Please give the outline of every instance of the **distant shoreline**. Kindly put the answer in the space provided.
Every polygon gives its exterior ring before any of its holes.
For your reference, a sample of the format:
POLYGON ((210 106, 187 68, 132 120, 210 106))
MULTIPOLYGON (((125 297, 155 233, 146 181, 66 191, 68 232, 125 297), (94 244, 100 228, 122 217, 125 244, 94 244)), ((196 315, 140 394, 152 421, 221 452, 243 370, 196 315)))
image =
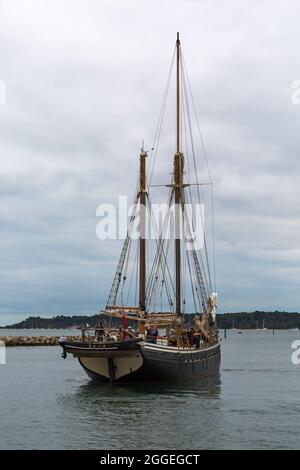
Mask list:
MULTIPOLYGON (((259 311, 253 312, 224 313, 217 315, 217 324, 219 329, 240 329, 244 330, 259 329, 279 329, 284 330, 300 328, 300 312, 283 312, 277 311, 273 312, 259 311)), ((51 318, 35 317, 31 316, 20 322, 5 326, 0 326, 0 330, 7 329, 37 329, 54 330, 77 329, 88 324, 91 328, 98 325, 100 316, 97 314, 92 316, 82 315, 74 315, 72 316, 58 315, 51 318)), ((194 316, 191 314, 186 314, 184 319, 189 320, 194 316)), ((112 319, 113 323, 118 324, 120 320, 112 319)))

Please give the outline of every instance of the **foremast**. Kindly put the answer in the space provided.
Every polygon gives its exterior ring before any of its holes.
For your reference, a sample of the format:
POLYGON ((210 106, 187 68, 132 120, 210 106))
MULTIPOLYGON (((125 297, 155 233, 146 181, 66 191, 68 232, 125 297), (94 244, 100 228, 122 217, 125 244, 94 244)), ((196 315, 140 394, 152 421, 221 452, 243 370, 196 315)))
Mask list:
POLYGON ((140 167, 139 190, 140 212, 140 224, 139 257, 139 307, 141 311, 145 316, 146 308, 146 200, 147 196, 146 181, 146 162, 147 154, 142 148, 140 155, 140 167))
MULTIPOLYGON (((104 313, 110 316, 123 317, 127 319, 132 319, 132 312, 136 319, 141 318, 145 318, 146 314, 146 289, 147 279, 146 256, 146 216, 147 194, 146 163, 147 153, 142 147, 139 158, 140 165, 139 174, 139 183, 135 201, 135 208, 139 203, 140 209, 140 228, 139 251, 139 307, 133 307, 121 305, 116 305, 118 293, 122 278, 122 275, 126 258, 130 243, 131 231, 136 215, 136 208, 130 219, 126 238, 123 245, 116 272, 114 277, 109 296, 104 313)), ((123 280, 127 279, 123 276, 123 280)))

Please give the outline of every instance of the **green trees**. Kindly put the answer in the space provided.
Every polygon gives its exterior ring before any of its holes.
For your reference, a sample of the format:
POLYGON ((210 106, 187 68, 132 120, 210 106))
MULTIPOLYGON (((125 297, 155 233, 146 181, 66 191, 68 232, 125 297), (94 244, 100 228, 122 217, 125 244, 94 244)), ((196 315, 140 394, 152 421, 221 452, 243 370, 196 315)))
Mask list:
MULTIPOLYGON (((217 323, 219 329, 229 329, 233 328, 242 329, 254 329, 258 328, 279 329, 285 329, 300 328, 300 313, 294 312, 281 312, 277 311, 273 312, 257 311, 252 312, 226 313, 217 315, 217 323)), ((42 328, 47 329, 63 329, 78 328, 87 324, 91 327, 98 326, 100 317, 98 314, 92 316, 82 315, 64 316, 66 315, 58 315, 51 318, 34 317, 32 316, 18 323, 4 327, 19 329, 21 328, 30 329, 42 328)), ((118 319, 113 319, 113 323, 118 323, 118 319)), ((186 314, 186 320, 192 317, 186 314)))

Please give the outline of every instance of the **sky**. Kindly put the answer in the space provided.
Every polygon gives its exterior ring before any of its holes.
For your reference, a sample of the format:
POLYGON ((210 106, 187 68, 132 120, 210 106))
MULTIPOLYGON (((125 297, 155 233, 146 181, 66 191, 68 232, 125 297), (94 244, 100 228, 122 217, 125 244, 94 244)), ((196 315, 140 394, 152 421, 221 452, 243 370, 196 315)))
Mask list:
MULTIPOLYGON (((182 44, 214 184, 215 202, 216 268, 220 312, 263 310, 299 311, 300 255, 299 178, 300 106, 291 99, 293 82, 300 79, 299 46, 299 5, 297 1, 197 0, 152 1, 138 0, 0 0, 0 80, 5 86, 5 101, 0 107, 0 325, 23 319, 29 315, 94 314, 104 307, 118 257, 121 241, 101 241, 96 236, 98 204, 114 201, 117 194, 132 195, 135 184, 139 149, 142 139, 151 147, 177 32, 180 31, 182 44)), ((169 155, 163 156, 172 164, 174 150, 171 145, 169 155)))

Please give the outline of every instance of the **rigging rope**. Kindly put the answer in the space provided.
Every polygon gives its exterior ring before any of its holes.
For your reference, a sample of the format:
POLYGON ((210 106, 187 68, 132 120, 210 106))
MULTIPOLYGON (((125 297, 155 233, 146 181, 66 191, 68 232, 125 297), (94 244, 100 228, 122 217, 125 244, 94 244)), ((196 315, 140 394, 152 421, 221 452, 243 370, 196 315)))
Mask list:
POLYGON ((215 228, 214 205, 213 182, 208 160, 208 158, 204 142, 203 136, 201 130, 197 112, 194 98, 186 66, 185 61, 183 54, 182 55, 182 62, 183 66, 184 74, 186 78, 189 89, 192 104, 199 134, 202 148, 205 161, 209 178, 211 185, 211 197, 212 219, 212 233, 213 255, 213 270, 214 288, 215 293, 217 289, 216 284, 216 267, 215 244, 215 228))
POLYGON ((157 125, 154 138, 150 156, 149 161, 149 175, 150 175, 147 186, 148 191, 149 193, 149 187, 151 183, 158 150, 158 143, 160 138, 163 122, 168 94, 171 80, 174 63, 176 48, 175 46, 174 50, 169 70, 166 87, 164 92, 162 105, 160 111, 157 125), (150 172, 150 170, 152 163, 152 168, 150 172))
MULTIPOLYGON (((186 108, 188 119, 189 130, 190 132, 191 146, 195 175, 197 191, 198 199, 198 203, 201 204, 200 187, 198 179, 197 170, 197 166, 194 146, 193 135, 191 123, 191 119, 188 101, 184 70, 182 67, 182 78, 184 89, 186 108)), ((205 254, 206 260, 206 264, 209 280, 210 290, 212 290, 212 285, 210 272, 210 268, 208 259, 208 255, 206 237, 205 233, 203 217, 201 211, 201 220, 203 233, 204 245, 205 254)))

